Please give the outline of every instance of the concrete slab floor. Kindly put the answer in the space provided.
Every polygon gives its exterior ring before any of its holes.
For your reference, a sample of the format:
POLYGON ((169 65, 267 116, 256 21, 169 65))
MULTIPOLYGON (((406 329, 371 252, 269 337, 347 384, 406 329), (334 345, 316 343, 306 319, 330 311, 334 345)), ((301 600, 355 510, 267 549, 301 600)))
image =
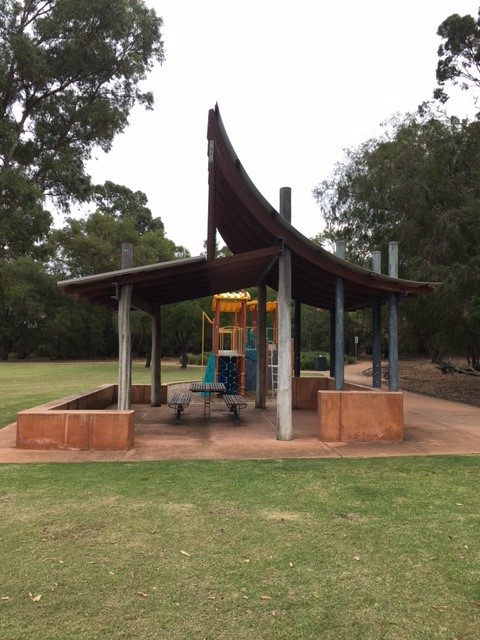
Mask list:
MULTIPOLYGON (((445 401, 405 392, 404 402, 405 440, 401 443, 322 443, 317 438, 317 417, 315 411, 298 410, 293 412, 293 440, 288 442, 277 441, 275 437, 276 405, 268 402, 266 410, 255 410, 253 400, 241 413, 240 425, 234 427, 223 400, 213 400, 210 420, 204 420, 202 404, 192 403, 185 412, 179 424, 175 424, 173 411, 166 406, 154 408, 144 405, 135 405, 135 444, 133 449, 123 452, 69 451, 28 451, 15 449, 15 423, 0 430, 0 463, 80 462, 203 459, 335 458, 385 457, 412 455, 480 454, 480 409, 467 405, 445 401)), ((346 379, 368 385, 368 379, 360 375, 366 363, 348 367, 346 379)))

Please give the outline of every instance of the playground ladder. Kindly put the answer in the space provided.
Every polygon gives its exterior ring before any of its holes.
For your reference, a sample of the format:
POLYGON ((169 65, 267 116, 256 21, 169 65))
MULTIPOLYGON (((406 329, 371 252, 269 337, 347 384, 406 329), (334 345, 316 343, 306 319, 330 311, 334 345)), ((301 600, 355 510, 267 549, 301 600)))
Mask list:
POLYGON ((278 364, 274 364, 274 356, 276 351, 274 343, 269 343, 268 346, 269 361, 269 365, 271 385, 272 397, 276 398, 277 394, 278 382, 278 364))

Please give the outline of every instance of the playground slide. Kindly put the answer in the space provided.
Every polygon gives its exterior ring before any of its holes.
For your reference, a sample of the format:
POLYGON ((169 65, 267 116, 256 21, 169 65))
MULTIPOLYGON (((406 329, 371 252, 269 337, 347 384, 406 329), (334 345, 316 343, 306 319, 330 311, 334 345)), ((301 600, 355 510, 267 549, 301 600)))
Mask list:
POLYGON ((203 382, 215 382, 214 378, 215 374, 215 356, 211 352, 208 358, 207 363, 203 376, 203 382))

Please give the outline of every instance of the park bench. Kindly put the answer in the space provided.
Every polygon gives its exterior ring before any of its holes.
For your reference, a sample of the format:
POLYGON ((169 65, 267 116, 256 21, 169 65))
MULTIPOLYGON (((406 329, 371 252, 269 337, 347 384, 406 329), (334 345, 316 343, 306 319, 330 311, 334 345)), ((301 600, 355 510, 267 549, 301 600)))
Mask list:
POLYGON ((242 396, 233 394, 224 394, 223 398, 228 408, 233 421, 234 426, 239 424, 240 410, 246 407, 247 405, 242 396))
POLYGON ((181 416, 184 410, 190 403, 192 399, 192 395, 189 393, 175 393, 172 397, 168 403, 169 407, 174 409, 175 413, 175 422, 178 423, 180 422, 181 416))

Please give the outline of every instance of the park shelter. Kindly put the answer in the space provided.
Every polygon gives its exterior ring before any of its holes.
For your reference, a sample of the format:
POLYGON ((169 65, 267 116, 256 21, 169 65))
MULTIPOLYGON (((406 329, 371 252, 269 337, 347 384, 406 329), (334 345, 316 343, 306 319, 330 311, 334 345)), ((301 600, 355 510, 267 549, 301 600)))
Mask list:
MULTIPOLYGON (((374 372, 380 369, 379 341, 380 337, 379 308, 385 302, 389 307, 390 359, 391 363, 391 390, 395 392, 396 361, 398 357, 396 338, 396 311, 398 300, 432 293, 432 283, 399 280, 394 257, 389 275, 380 274, 378 266, 368 270, 344 260, 344 248, 340 244, 336 255, 325 250, 298 232, 292 224, 288 189, 281 189, 279 212, 266 200, 251 181, 227 136, 217 104, 208 114, 208 178, 209 186, 206 255, 133 268, 129 257, 122 261, 122 268, 116 271, 58 282, 62 291, 89 302, 109 307, 119 312, 119 410, 130 407, 130 388, 129 313, 131 308, 143 310, 152 316, 152 368, 151 405, 156 406, 160 401, 160 308, 164 305, 254 286, 258 287, 259 312, 265 304, 265 290, 267 286, 279 292, 279 342, 289 344, 291 320, 290 316, 291 300, 295 302, 295 319, 296 349, 299 353, 300 304, 306 304, 330 311, 332 343, 335 347, 331 373, 338 391, 343 389, 344 312, 369 307, 374 308, 374 372), (233 255, 225 257, 214 256, 218 232, 233 255)), ((282 405, 282 399, 291 395, 291 381, 292 366, 287 353, 279 359, 279 386, 278 401, 280 405, 279 422, 291 411, 291 400, 282 405)), ((262 374, 258 373, 257 406, 261 407, 264 400, 262 374)))

